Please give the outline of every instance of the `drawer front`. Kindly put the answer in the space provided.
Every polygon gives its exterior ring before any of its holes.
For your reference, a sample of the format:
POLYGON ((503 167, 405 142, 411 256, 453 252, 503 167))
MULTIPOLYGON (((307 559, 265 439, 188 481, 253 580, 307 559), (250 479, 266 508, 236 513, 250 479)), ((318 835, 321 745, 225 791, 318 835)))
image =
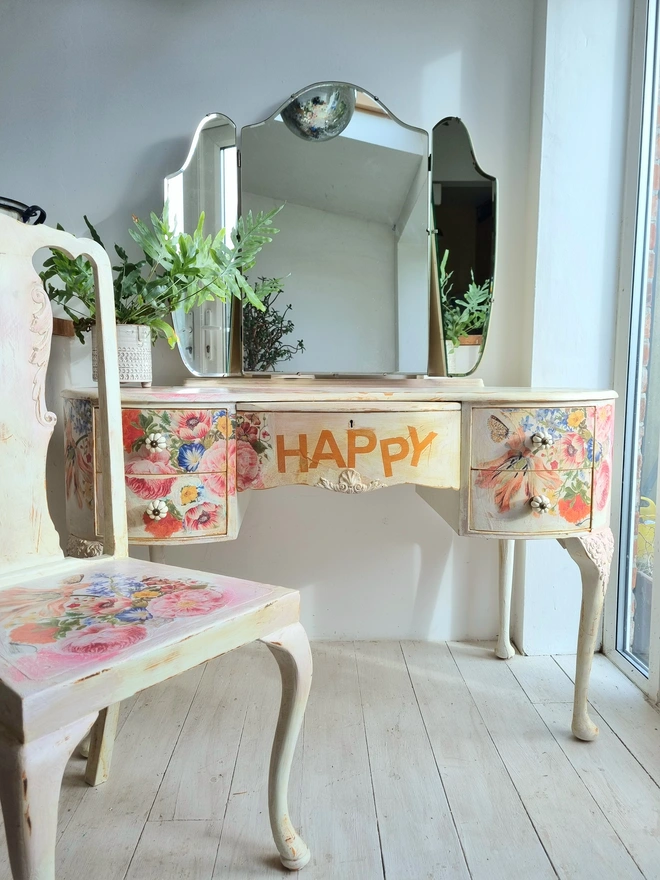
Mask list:
POLYGON ((291 484, 305 484, 351 494, 400 483, 408 483, 447 488, 458 488, 460 483, 460 409, 454 406, 445 410, 422 412, 265 412, 238 411, 236 426, 236 482, 238 491, 254 488, 262 489, 291 484))
POLYGON ((541 534, 583 531, 591 527, 592 501, 592 468, 566 471, 528 468, 521 470, 514 468, 471 470, 470 478, 468 524, 470 531, 484 533, 541 534), (541 509, 531 503, 533 498, 543 498, 541 509))
MULTIPOLYGON (((213 473, 223 469, 222 458, 226 450, 226 442, 233 437, 233 420, 226 409, 187 410, 179 409, 133 409, 123 408, 122 413, 122 422, 125 458, 127 472, 131 471, 131 464, 149 458, 165 462, 177 473, 213 473)), ((99 444, 95 442, 97 471, 101 470, 101 462, 99 444)))
MULTIPOLYGON (((154 543, 160 540, 169 543, 185 539, 201 539, 227 535, 228 508, 235 486, 228 483, 224 474, 198 474, 182 476, 168 474, 158 475, 127 475, 126 483, 128 535, 131 541, 154 543)), ((103 529, 103 512, 101 474, 97 475, 96 532, 100 537, 103 529)))
POLYGON ((476 407, 472 409, 471 446, 471 467, 478 469, 495 469, 505 465, 511 468, 517 461, 523 466, 528 458, 533 469, 562 470, 577 470, 592 467, 594 460, 594 432, 595 406, 576 407, 536 408, 484 408, 476 407))

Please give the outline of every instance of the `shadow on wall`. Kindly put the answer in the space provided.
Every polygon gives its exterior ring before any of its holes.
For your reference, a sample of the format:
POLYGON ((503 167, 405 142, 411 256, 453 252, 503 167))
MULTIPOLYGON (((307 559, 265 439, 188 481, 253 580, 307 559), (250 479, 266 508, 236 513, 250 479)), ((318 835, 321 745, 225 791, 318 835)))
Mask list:
POLYGON ((301 589, 302 619, 311 637, 348 639, 411 638, 438 640, 450 638, 493 638, 496 597, 490 587, 496 562, 495 542, 488 542, 488 552, 474 553, 475 541, 455 539, 449 527, 417 496, 412 486, 400 486, 364 495, 348 497, 330 493, 323 494, 311 487, 288 487, 254 493, 237 541, 168 549, 167 562, 301 589))

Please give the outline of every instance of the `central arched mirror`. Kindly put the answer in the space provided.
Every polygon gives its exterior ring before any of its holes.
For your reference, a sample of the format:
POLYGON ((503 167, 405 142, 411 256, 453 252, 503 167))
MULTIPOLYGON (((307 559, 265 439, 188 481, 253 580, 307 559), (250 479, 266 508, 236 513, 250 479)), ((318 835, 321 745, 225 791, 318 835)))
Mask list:
POLYGON ((265 211, 284 204, 276 222, 280 232, 259 258, 259 275, 281 279, 282 292, 274 305, 294 326, 289 338, 299 347, 275 365, 267 362, 268 352, 260 349, 260 326, 270 318, 248 306, 244 309, 243 332, 244 362, 247 369, 272 369, 289 373, 426 373, 428 360, 429 194, 428 133, 400 123, 372 95, 345 84, 320 84, 298 94, 264 122, 241 129, 241 211, 265 211))
POLYGON ((226 228, 228 247, 238 217, 281 208, 273 221, 279 231, 264 247, 247 279, 263 301, 263 311, 245 302, 213 302, 174 317, 181 355, 190 372, 201 377, 246 374, 328 375, 385 374, 414 375, 467 375, 477 367, 486 336, 492 300, 495 244, 495 180, 478 168, 466 127, 458 118, 443 119, 431 134, 397 120, 375 96, 352 85, 335 82, 310 86, 290 97, 265 121, 242 128, 239 140, 233 121, 219 113, 209 114, 199 125, 183 168, 166 179, 165 194, 174 228, 192 233, 203 210, 207 235, 226 228))

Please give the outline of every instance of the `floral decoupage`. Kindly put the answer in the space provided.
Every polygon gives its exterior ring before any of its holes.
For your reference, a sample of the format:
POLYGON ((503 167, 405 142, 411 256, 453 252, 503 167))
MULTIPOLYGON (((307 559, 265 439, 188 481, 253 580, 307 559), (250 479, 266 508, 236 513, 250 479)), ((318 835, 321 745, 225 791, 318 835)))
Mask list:
POLYGON ((89 665, 103 663, 139 643, 161 641, 180 635, 182 629, 193 631, 205 623, 204 618, 212 616, 214 621, 235 612, 238 606, 268 595, 271 589, 264 585, 243 581, 232 584, 220 576, 205 575, 203 580, 196 580, 188 570, 167 566, 169 577, 153 576, 153 567, 132 559, 123 561, 106 560, 82 574, 63 579, 47 588, 17 586, 0 592, 0 654, 9 662, 16 680, 30 679, 40 681, 89 665))
POLYGON ((474 411, 477 458, 472 464, 477 469, 473 477, 474 485, 486 491, 485 508, 492 506, 497 515, 513 519, 525 515, 543 517, 547 529, 581 528, 590 526, 592 509, 602 510, 608 501, 610 469, 605 459, 611 445, 606 438, 606 432, 594 430, 595 407, 569 408, 510 409, 474 411), (544 495, 551 501, 549 510, 543 513, 535 511, 528 503, 534 495, 544 495), (536 434, 545 440, 536 446, 531 439, 536 434), (492 457, 484 456, 489 446, 496 454, 492 457))
POLYGON ((236 450, 235 423, 226 410, 154 410, 124 409, 122 413, 129 534, 133 538, 175 538, 193 533, 200 536, 226 533, 228 498, 236 493, 236 450))

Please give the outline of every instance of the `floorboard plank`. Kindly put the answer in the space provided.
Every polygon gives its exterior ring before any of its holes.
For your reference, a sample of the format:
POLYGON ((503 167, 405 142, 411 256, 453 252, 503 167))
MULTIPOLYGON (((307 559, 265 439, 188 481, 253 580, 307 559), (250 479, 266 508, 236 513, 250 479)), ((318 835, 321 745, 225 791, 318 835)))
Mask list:
POLYGON ((517 792, 446 644, 422 642, 403 642, 402 646, 410 674, 473 880, 508 880, 517 877, 551 880, 556 875, 517 792))
POLYGON ((477 705, 492 738, 522 799, 557 873, 564 880, 639 880, 643 876, 506 664, 492 657, 488 663, 485 649, 462 643, 451 643, 450 649, 477 705))
POLYGON ((247 645, 208 663, 150 815, 150 820, 217 820, 224 815, 253 681, 261 666, 255 665, 256 654, 260 652, 260 645, 247 645))
POLYGON ((386 877, 398 880, 432 880, 437 877, 470 878, 460 843, 399 643, 400 642, 355 642, 360 688, 385 873, 386 877))
POLYGON ((198 686, 204 667, 200 666, 141 693, 116 740, 111 774, 108 782, 96 788, 87 788, 60 841, 57 862, 58 880, 86 880, 90 877, 118 880, 124 877, 198 686))
POLYGON ((219 841, 221 826, 221 822, 193 821, 148 821, 141 837, 125 880, 169 880, 210 880, 213 865, 219 841))
POLYGON ((535 704, 564 702, 572 705, 574 692, 573 681, 554 660, 551 656, 523 656, 517 655, 506 663, 516 679, 527 695, 531 702, 535 704))
POLYGON ((594 721, 599 725, 600 733, 597 740, 587 745, 575 739, 570 733, 571 707, 560 703, 550 703, 537 706, 539 713, 552 732, 554 737, 630 853, 647 878, 660 878, 660 789, 611 730, 604 720, 594 713, 594 721))
MULTIPOLYGON (((640 690, 602 654, 597 654, 594 659, 589 692, 590 702, 637 759, 658 784, 660 784, 660 711, 649 704, 640 690)), ((576 658, 568 655, 554 657, 560 667, 573 679, 576 658)))
POLYGON ((305 722, 303 775, 302 834, 311 850, 312 861, 306 870, 314 880, 343 880, 348 877, 381 880, 383 873, 377 824, 360 696, 355 650, 352 643, 332 643, 314 642, 312 646, 314 658, 314 680, 305 722))
MULTIPOLYGON (((270 755, 278 713, 281 689, 279 672, 276 662, 265 645, 254 645, 250 652, 251 668, 250 679, 254 685, 248 694, 247 711, 240 712, 244 721, 236 761, 230 779, 230 788, 214 873, 215 878, 237 877, 243 880, 264 880, 282 876, 284 870, 280 863, 269 825, 267 788, 270 755)), ((294 760, 289 793, 289 805, 294 825, 299 828, 302 749, 299 744, 294 760)))

